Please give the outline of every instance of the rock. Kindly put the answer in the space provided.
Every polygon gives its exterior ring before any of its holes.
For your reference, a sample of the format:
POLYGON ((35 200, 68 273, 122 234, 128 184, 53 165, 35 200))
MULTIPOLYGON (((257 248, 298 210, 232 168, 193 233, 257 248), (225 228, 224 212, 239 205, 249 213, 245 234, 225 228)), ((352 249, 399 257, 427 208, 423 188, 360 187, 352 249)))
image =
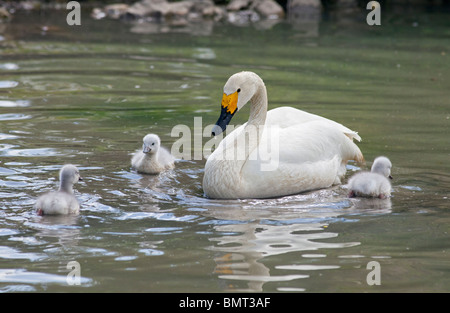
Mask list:
POLYGON ((238 11, 247 9, 250 5, 252 1, 253 0, 233 0, 227 5, 226 9, 229 11, 238 11))
POLYGON ((233 0, 226 6, 227 10, 232 12, 241 11, 253 10, 257 13, 264 18, 272 17, 280 17, 280 18, 284 16, 284 11, 282 7, 274 0, 233 0))
POLYGON ((90 16, 94 19, 98 20, 107 17, 107 16, 104 10, 100 8, 94 8, 91 13, 90 16))
POLYGON ((225 15, 225 10, 213 4, 214 5, 203 7, 201 10, 203 18, 204 17, 209 18, 213 18, 218 21, 219 20, 221 20, 225 15))
POLYGON ((260 17, 255 11, 251 10, 240 10, 238 11, 234 11, 228 12, 227 17, 228 22, 235 25, 249 25, 247 24, 258 22, 260 19, 260 17))
POLYGON ((1 7, 0 8, 0 22, 7 21, 11 20, 12 16, 11 15, 5 8, 1 7))
POLYGON ((130 5, 118 3, 120 4, 114 4, 106 5, 104 9, 104 13, 107 14, 105 15, 111 18, 116 19, 120 18, 122 15, 126 13, 130 5))
POLYGON ((279 19, 284 17, 285 15, 283 8, 274 0, 233 0, 227 5, 228 15, 228 21, 234 24, 241 24, 251 22, 257 22, 263 19, 279 19))
POLYGON ((193 19, 198 19, 202 17, 212 17, 223 16, 222 10, 217 8, 212 0, 185 0, 174 2, 169 2, 166 0, 142 0, 129 7, 126 14, 130 17, 140 18, 145 17, 156 17, 166 19, 179 19, 184 18, 188 20, 193 19))
POLYGON ((169 3, 169 9, 167 13, 167 15, 183 16, 187 16, 189 13, 194 4, 194 2, 193 1, 185 0, 186 1, 181 1, 177 2, 169 3))
POLYGON ((285 15, 283 8, 276 2, 273 0, 261 0, 259 1, 254 1, 253 4, 253 9, 260 15, 264 18, 268 18, 272 19, 283 18, 285 15))
POLYGON ((265 19, 279 19, 284 17, 284 9, 274 0, 232 0, 226 8, 217 6, 212 0, 183 0, 179 1, 167 0, 140 0, 131 5, 123 4, 116 4, 108 5, 101 9, 96 8, 92 11, 91 16, 96 19, 107 17, 115 19, 121 18, 132 19, 144 19, 148 21, 163 21, 175 25, 183 26, 190 22, 211 19, 218 21, 227 16, 229 21, 233 23, 253 23, 265 19))
POLYGON ((133 17, 138 18, 149 16, 154 17, 159 17, 167 15, 169 8, 169 3, 165 0, 142 0, 135 3, 129 7, 126 13, 129 17, 133 17))

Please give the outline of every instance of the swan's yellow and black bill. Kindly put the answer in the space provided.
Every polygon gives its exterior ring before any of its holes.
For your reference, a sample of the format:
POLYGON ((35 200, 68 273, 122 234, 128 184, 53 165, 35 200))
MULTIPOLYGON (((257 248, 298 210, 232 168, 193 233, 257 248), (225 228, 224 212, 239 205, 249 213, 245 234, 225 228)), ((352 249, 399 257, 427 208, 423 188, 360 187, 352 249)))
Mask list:
POLYGON ((238 92, 231 93, 233 94, 228 95, 224 93, 223 95, 222 102, 222 108, 225 108, 229 113, 234 114, 237 109, 238 96, 238 92))
POLYGON ((223 94, 221 110, 221 113, 219 118, 212 130, 212 135, 214 136, 218 135, 224 131, 231 120, 233 116, 237 110, 238 92, 235 92, 229 95, 223 94))

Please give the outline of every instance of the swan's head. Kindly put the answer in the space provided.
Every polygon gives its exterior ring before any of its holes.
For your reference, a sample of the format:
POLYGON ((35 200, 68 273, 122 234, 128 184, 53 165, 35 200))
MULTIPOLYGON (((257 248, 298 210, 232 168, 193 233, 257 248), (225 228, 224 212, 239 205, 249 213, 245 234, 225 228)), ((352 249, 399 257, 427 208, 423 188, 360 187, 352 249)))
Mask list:
POLYGON ((160 137, 155 134, 147 134, 143 139, 143 152, 147 154, 152 154, 157 152, 159 148, 160 144, 160 137))
POLYGON ((66 185, 68 184, 72 185, 78 182, 83 180, 80 175, 78 168, 76 166, 69 164, 67 164, 62 167, 60 171, 60 181, 62 185, 66 185))
POLYGON ((392 175, 391 177, 391 172, 392 164, 391 162, 387 157, 381 156, 375 159, 371 169, 371 172, 380 174, 391 179, 393 179, 392 175))
POLYGON ((252 72, 240 72, 231 76, 226 83, 224 87, 224 91, 221 106, 221 113, 219 118, 212 130, 212 135, 216 136, 224 131, 234 115, 238 111, 248 102, 252 99, 258 89, 263 83, 261 78, 256 74, 252 72))

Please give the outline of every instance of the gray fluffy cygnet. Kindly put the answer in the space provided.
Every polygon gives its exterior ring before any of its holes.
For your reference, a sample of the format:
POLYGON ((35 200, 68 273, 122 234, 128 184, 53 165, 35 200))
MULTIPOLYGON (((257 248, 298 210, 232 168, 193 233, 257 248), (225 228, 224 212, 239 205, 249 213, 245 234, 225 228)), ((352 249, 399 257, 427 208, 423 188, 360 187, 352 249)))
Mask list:
POLYGON ((382 199, 390 197, 391 193, 391 184, 389 179, 392 179, 391 172, 392 164, 388 158, 383 156, 380 156, 375 159, 370 172, 361 172, 356 174, 348 180, 349 197, 367 197, 380 198, 382 199))
POLYGON ((138 150, 133 156, 131 160, 132 168, 141 173, 150 174, 157 174, 167 169, 172 169, 175 165, 174 163, 175 159, 167 149, 161 146, 160 139, 156 134, 147 134, 143 139, 143 146, 142 150, 138 150))
POLYGON ((55 215, 78 214, 80 207, 78 201, 74 195, 73 190, 73 185, 83 178, 80 177, 79 170, 74 165, 68 164, 62 167, 60 171, 60 186, 58 191, 50 192, 43 195, 38 198, 34 206, 35 211, 39 215, 55 215))

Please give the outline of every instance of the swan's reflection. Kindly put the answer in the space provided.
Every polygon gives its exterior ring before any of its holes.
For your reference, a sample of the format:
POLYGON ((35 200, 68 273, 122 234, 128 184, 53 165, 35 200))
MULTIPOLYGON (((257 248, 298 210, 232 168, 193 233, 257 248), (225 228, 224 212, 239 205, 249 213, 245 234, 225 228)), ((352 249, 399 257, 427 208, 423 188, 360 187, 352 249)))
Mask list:
POLYGON ((340 248, 353 246, 359 244, 358 242, 338 243, 316 242, 315 239, 325 239, 337 237, 336 233, 320 231, 327 224, 323 223, 284 225, 261 225, 258 221, 246 224, 216 226, 217 231, 229 233, 234 232, 241 233, 238 235, 227 235, 217 238, 210 239, 218 243, 210 249, 217 251, 226 252, 222 256, 215 258, 217 264, 215 272, 223 279, 248 281, 248 291, 261 291, 265 282, 274 281, 286 281, 309 277, 309 275, 300 274, 275 276, 270 274, 270 271, 260 260, 270 256, 284 254, 291 252, 310 251, 326 248, 340 248))
POLYGON ((174 191, 166 186, 171 186, 171 182, 175 179, 174 171, 168 171, 155 175, 142 174, 132 171, 134 172, 127 173, 127 176, 130 180, 130 189, 128 190, 133 190, 138 193, 141 199, 151 203, 156 203, 168 201, 172 200, 171 195, 174 191))
POLYGON ((359 214, 387 214, 392 212, 392 203, 390 198, 385 199, 373 198, 355 198, 351 199, 352 205, 348 210, 349 212, 359 214))
POLYGON ((208 208, 207 214, 217 219, 219 223, 213 227, 223 236, 210 238, 215 244, 208 249, 222 253, 215 258, 216 266, 214 272, 227 282, 225 290, 261 292, 266 282, 286 282, 309 277, 308 270, 326 270, 340 268, 337 264, 313 265, 301 265, 301 258, 298 264, 277 265, 275 272, 281 273, 285 270, 289 271, 287 274, 273 274, 268 266, 264 264, 263 260, 268 257, 304 251, 315 251, 325 249, 339 249, 357 246, 360 242, 340 242, 336 240, 329 242, 325 240, 338 237, 338 233, 327 231, 327 227, 331 222, 345 219, 345 214, 363 213, 385 213, 390 211, 390 201, 350 201, 331 190, 314 192, 310 194, 272 200, 261 200, 236 204, 228 201, 228 206, 222 201, 208 208), (246 283, 246 287, 241 285, 233 285, 237 280, 246 283))
POLYGON ((70 215, 49 215, 32 217, 28 222, 28 226, 37 230, 35 237, 38 238, 45 238, 46 241, 56 240, 59 246, 77 246, 81 227, 78 225, 80 217, 79 215, 68 214, 70 215))

